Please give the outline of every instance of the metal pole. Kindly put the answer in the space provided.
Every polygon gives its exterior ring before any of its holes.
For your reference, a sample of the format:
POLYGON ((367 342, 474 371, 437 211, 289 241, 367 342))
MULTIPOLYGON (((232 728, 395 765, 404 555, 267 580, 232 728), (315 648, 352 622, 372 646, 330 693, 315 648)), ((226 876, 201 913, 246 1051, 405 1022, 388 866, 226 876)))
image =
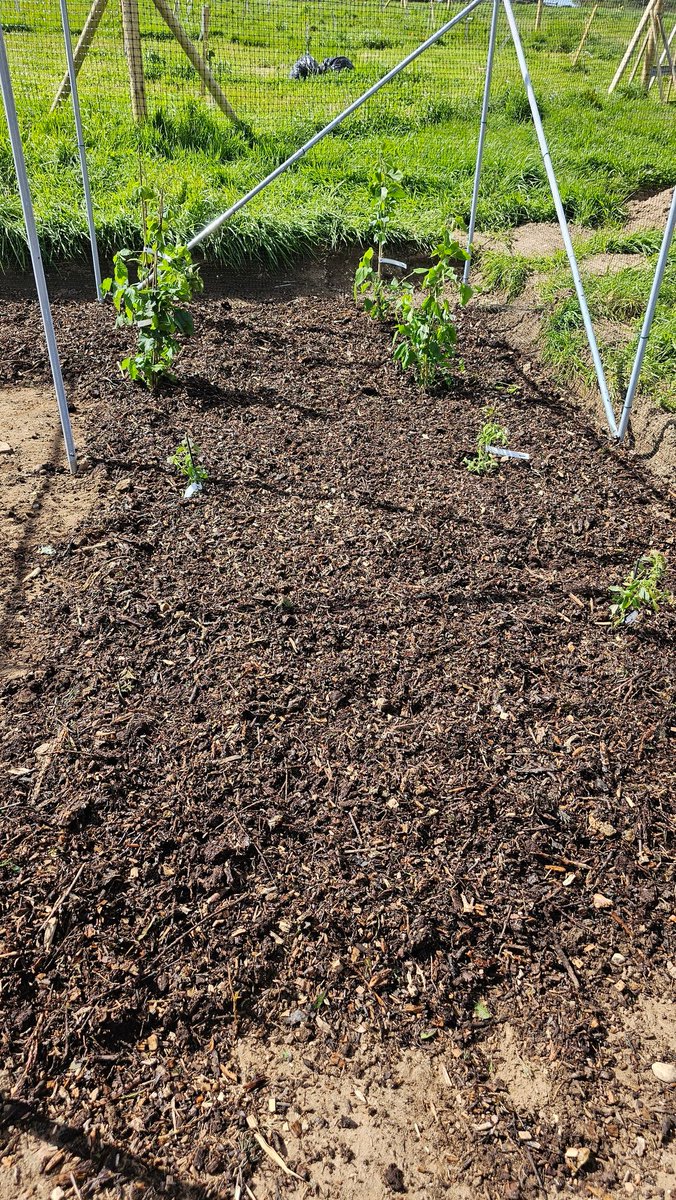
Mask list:
POLYGON ((485 138, 487 126, 487 121, 496 38, 499 8, 499 0, 493 0, 493 6, 490 30, 485 82, 482 105, 480 125, 470 218, 468 232, 467 249, 468 257, 465 262, 463 274, 463 282, 468 283, 470 274, 472 246, 474 235, 480 183, 485 138))
POLYGON ((77 474, 77 461, 51 312, 27 175, 3 31, 0 24, 0 84, 28 240, 55 389, 69 468, 72 474, 77 474))
POLYGON ((87 160, 82 125, 76 72, 72 47, 67 4, 67 0, 60 0, 61 15, 75 125, 90 239, 91 251, 97 298, 100 303, 104 300, 101 288, 101 274, 95 226, 87 160))
POLYGON ((617 436, 620 443, 624 439, 628 426, 636 390, 642 367, 648 340, 655 312, 661 286, 676 225, 676 188, 675 188, 660 250, 658 261, 647 308, 620 420, 617 436))
POLYGON ((584 291, 551 158, 516 21, 510 0, 503 1, 521 72, 526 90, 546 173, 549 183, 570 267, 597 378, 609 428, 614 437, 618 436, 618 428, 584 291))
POLYGON ((336 128, 348 117, 425 51, 437 42, 455 25, 481 4, 485 0, 472 0, 458 14, 444 25, 384 76, 297 151, 287 159, 226 211, 206 225, 188 244, 188 249, 192 250, 209 236, 216 231, 230 218, 290 167, 300 160, 305 154, 336 128))

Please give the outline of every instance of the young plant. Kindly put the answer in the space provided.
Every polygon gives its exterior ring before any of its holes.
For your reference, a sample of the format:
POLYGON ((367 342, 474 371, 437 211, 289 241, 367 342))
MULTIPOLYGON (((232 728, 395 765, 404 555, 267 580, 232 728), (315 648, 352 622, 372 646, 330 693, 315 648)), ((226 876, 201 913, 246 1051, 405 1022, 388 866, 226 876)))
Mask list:
POLYGON ((376 202, 375 214, 372 224, 372 231, 377 250, 377 255, 372 246, 367 249, 359 262, 355 275, 353 292, 356 305, 361 303, 367 314, 375 319, 384 320, 389 314, 393 299, 398 287, 398 280, 385 281, 382 276, 383 251, 387 241, 391 217, 397 202, 405 195, 401 182, 402 174, 381 164, 370 179, 369 189, 376 202))
POLYGON ((467 254, 447 229, 433 252, 433 264, 429 269, 421 268, 413 273, 422 276, 419 295, 409 282, 401 286, 397 304, 397 321, 394 337, 394 357, 403 369, 411 368, 420 384, 426 388, 440 381, 448 381, 457 348, 457 331, 453 301, 449 298, 448 289, 452 288, 460 305, 465 305, 472 294, 472 289, 457 278, 456 263, 467 259, 467 254))
POLYGON ((640 557, 635 566, 621 585, 610 586, 609 591, 611 598, 610 613, 612 625, 616 628, 629 621, 631 614, 637 614, 631 619, 636 620, 640 612, 647 608, 657 612, 661 603, 674 603, 674 597, 659 587, 666 569, 665 555, 652 548, 647 554, 640 557))
POLYGON ((201 460, 201 449, 196 443, 192 443, 187 433, 184 441, 178 445, 172 456, 168 460, 169 464, 175 467, 177 471, 185 477, 190 485, 197 485, 201 488, 202 484, 208 479, 208 472, 201 460))
POLYGON ((481 475, 489 473, 496 469, 498 465, 496 459, 490 452, 488 447, 493 446, 504 447, 508 446, 508 431, 500 422, 498 411, 495 407, 488 405, 483 410, 484 423, 478 435, 476 446, 476 454, 471 458, 464 459, 464 464, 469 472, 481 475))
POLYGON ((118 315, 116 325, 134 327, 137 334, 137 352, 120 361, 120 368, 132 381, 140 380, 152 389, 164 378, 171 378, 171 366, 180 347, 179 336, 189 336, 194 330, 192 317, 183 305, 202 289, 202 281, 186 247, 172 243, 167 237, 165 208, 162 194, 156 198, 152 189, 142 185, 136 192, 141 207, 143 248, 138 255, 125 248, 114 256, 114 275, 103 282, 103 292, 111 295, 118 315), (154 200, 158 204, 155 210, 150 207, 154 200))

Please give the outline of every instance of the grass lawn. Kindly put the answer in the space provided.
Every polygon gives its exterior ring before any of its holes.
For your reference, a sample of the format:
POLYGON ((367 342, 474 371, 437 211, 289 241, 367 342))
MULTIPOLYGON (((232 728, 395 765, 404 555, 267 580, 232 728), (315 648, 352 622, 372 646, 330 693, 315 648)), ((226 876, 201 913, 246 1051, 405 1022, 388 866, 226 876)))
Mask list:
MULTIPOLYGON (((267 1, 212 2, 211 65, 236 110, 253 127, 252 145, 200 97, 192 70, 175 42, 143 3, 142 37, 150 118, 140 134, 131 121, 117 5, 110 4, 79 79, 102 252, 108 254, 133 237, 139 221, 131 200, 141 157, 146 175, 174 199, 177 232, 188 235, 237 198, 423 39, 451 11, 444 5, 360 6, 318 3, 272 11, 267 1), (294 82, 287 79, 290 64, 305 47, 307 28, 315 57, 346 51, 355 61, 355 72, 294 82)), ((208 256, 236 265, 256 256, 275 264, 322 245, 346 244, 368 236, 370 215, 366 181, 381 155, 403 170, 408 198, 397 213, 396 236, 425 245, 448 217, 468 219, 490 8, 486 6, 429 52, 259 198, 203 249, 208 256)), ((578 68, 571 68, 571 55, 587 16, 587 9, 544 11, 542 30, 534 33, 534 8, 521 6, 518 15, 568 215, 574 221, 598 227, 620 219, 625 198, 637 188, 676 183, 676 142, 671 136, 671 109, 633 90, 607 97, 607 86, 637 18, 636 10, 600 9, 578 68)), ((30 0, 4 0, 0 3, 27 147, 29 169, 46 260, 54 263, 83 251, 86 235, 70 104, 48 114, 63 68, 56 0, 45 6, 51 15, 35 18, 30 0)), ((499 39, 479 219, 480 228, 499 229, 526 221, 552 219, 554 212, 523 89, 503 19, 499 39)), ((25 260, 25 241, 8 145, 0 141, 0 265, 25 260)), ((71 21, 77 35, 89 5, 84 0, 71 0, 71 21)), ((197 4, 188 31, 197 36, 197 4)))
MULTIPOLYGON (((194 72, 148 1, 141 0, 141 26, 149 120, 140 131, 132 122, 118 6, 111 1, 79 79, 100 244, 104 257, 137 239, 138 217, 132 198, 140 170, 171 199, 177 235, 186 238, 239 197, 448 18, 447 5, 325 2, 273 8, 268 0, 212 0, 209 51, 213 69, 235 110, 253 129, 251 142, 200 94, 194 72), (342 52, 351 56, 355 71, 290 82, 289 66, 308 44, 316 59, 342 52)), ((381 157, 403 171, 406 194, 393 219, 393 241, 428 246, 448 219, 468 221, 490 11, 488 3, 414 64, 203 246, 205 257, 238 267, 256 259, 279 265, 322 248, 368 240, 372 211, 367 180, 381 157)), ((673 106, 659 104, 656 88, 646 97, 634 83, 608 97, 607 88, 637 21, 639 9, 600 7, 578 66, 571 59, 591 9, 544 10, 541 30, 535 31, 535 6, 521 5, 516 11, 569 220, 598 230, 604 246, 622 220, 626 200, 633 192, 676 184, 676 140, 673 136, 673 106)), ((0 0, 44 255, 50 265, 86 252, 86 230, 70 103, 48 112, 64 68, 57 0, 48 0, 37 13, 35 0, 0 0)), ((479 229, 497 230, 556 217, 504 16, 500 26, 478 222, 479 229)), ((561 264, 550 277, 546 346, 553 364, 583 364, 579 313, 561 264)), ((26 263, 25 234, 5 131, 0 134, 0 268, 26 263)), ((658 395, 672 403, 675 279, 668 275, 647 370, 658 395)), ((598 315, 619 303, 636 326, 649 285, 651 258, 642 270, 616 277, 609 302, 601 280, 591 282, 591 303, 598 315)), ((200 5, 179 4, 189 36, 198 39, 200 5)), ((72 29, 77 37, 89 7, 89 0, 70 0, 72 29)), ((528 265, 515 260, 494 269, 507 272, 513 289, 528 265)), ((626 366, 623 356, 612 368, 619 378, 626 366)))

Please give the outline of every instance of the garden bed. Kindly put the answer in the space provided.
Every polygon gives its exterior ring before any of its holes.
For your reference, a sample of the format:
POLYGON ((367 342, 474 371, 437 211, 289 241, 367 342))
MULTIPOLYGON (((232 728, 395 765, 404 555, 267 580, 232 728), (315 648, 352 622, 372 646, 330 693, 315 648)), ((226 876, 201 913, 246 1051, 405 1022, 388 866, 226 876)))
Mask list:
MULTIPOLYGON (((3 595, 2 724, 2 1054, 7 1094, 3 1195, 49 1195, 57 1172, 68 1195, 70 1169, 82 1196, 234 1196, 366 1195, 527 1197, 549 1194, 662 1196, 672 1167, 670 1095, 649 1071, 653 1060, 674 1057, 673 749, 676 612, 667 608, 618 633, 608 626, 608 591, 651 545, 674 557, 673 497, 624 452, 611 451, 575 410, 464 313, 460 338, 466 366, 449 391, 426 396, 392 367, 388 332, 359 315, 340 290, 300 296, 282 280, 264 294, 194 303, 197 333, 180 358, 178 382, 155 398, 121 380, 116 363, 128 344, 106 308, 59 299, 55 314, 66 382, 100 498, 76 528, 46 547, 29 538, 18 544, 3 595), (532 456, 479 480, 465 469, 487 403, 498 405, 513 447, 532 456), (200 500, 189 502, 166 460, 187 430, 201 447, 211 477, 200 500), (26 1165, 30 1137, 66 1147, 46 1183, 26 1165), (255 1138, 256 1131, 297 1174, 286 1176, 255 1138)), ((49 381, 35 304, 20 297, 2 303, 0 387, 42 389, 49 381)), ((19 486, 7 462, 0 486, 19 486)), ((46 472, 57 497, 63 474, 46 472)))

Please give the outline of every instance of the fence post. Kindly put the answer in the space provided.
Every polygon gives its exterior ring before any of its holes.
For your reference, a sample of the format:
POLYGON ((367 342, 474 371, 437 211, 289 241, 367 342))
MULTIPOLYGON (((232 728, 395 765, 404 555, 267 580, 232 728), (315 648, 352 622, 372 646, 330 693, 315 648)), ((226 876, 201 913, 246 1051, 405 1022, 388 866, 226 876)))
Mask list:
MULTIPOLYGON (((202 56, 206 63, 209 64, 209 52, 208 48, 210 17, 210 9, 209 5, 205 4, 202 9, 201 18, 201 25, 200 36, 202 56)), ((206 96, 206 85, 204 79, 201 77, 201 95, 206 96)))
POLYGON ((67 457, 71 474, 77 474, 77 461, 61 368, 33 209, 7 56, 3 30, 0 23, 0 85, 7 122, 12 152, 41 313, 67 457))
POLYGON ((140 34, 138 8, 138 0, 121 0, 124 43, 129 73, 132 110, 134 120, 138 123, 145 121, 147 114, 144 79, 143 62, 140 34))

